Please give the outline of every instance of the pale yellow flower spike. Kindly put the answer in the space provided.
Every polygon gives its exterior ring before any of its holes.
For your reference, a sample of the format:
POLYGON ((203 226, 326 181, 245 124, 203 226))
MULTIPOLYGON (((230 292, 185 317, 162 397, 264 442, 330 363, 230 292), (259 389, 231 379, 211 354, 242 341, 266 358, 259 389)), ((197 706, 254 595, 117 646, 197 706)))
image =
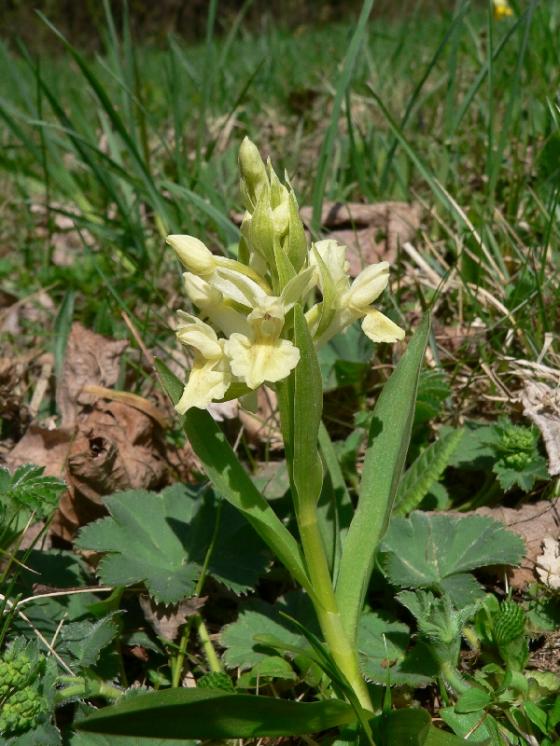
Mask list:
POLYGON ((185 235, 170 235, 167 241, 187 271, 183 274, 186 293, 203 319, 180 311, 177 337, 193 354, 192 368, 176 410, 183 414, 192 407, 203 408, 237 390, 255 390, 264 383, 275 383, 288 377, 300 361, 300 351, 286 333, 285 318, 297 303, 304 309, 309 294, 316 285, 321 289, 322 299, 306 312, 305 317, 317 348, 361 318, 363 332, 375 342, 393 342, 403 339, 404 331, 372 305, 388 286, 389 264, 382 262, 368 266, 352 282, 345 247, 331 239, 320 241, 309 248, 294 193, 287 178, 283 185, 269 163, 265 166, 255 145, 246 138, 241 146, 240 163, 242 193, 247 210, 242 227, 238 261, 214 254, 196 237, 185 235))

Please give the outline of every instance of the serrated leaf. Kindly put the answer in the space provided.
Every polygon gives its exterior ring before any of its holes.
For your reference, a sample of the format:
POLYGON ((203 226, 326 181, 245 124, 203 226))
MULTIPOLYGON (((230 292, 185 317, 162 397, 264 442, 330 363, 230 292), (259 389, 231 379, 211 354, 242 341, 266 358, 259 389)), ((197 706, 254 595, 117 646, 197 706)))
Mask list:
POLYGON ((440 411, 446 399, 451 395, 451 390, 446 375, 439 370, 427 370, 421 372, 419 379, 416 405, 414 419, 414 425, 416 426, 434 419, 440 411))
POLYGON ((295 618, 307 627, 318 632, 314 611, 308 597, 299 592, 292 592, 274 606, 263 601, 253 600, 243 606, 236 621, 225 626, 221 631, 220 642, 225 647, 224 662, 228 668, 248 669, 266 659, 270 652, 254 638, 258 636, 269 635, 287 645, 306 646, 305 639, 280 612, 284 612, 295 618))
POLYGON ((128 585, 143 582, 153 598, 162 603, 175 603, 193 594, 218 518, 221 522, 215 540, 215 547, 208 564, 208 572, 235 592, 243 592, 252 586, 264 570, 267 560, 262 543, 238 513, 227 505, 222 505, 222 515, 218 516, 217 502, 211 493, 199 495, 182 485, 174 485, 158 494, 141 490, 134 490, 116 494, 103 499, 111 515, 85 527, 79 534, 77 547, 107 553, 99 564, 98 573, 103 582, 110 585, 128 585))
POLYGON ((397 517, 391 522, 389 530, 382 544, 380 555, 380 564, 391 583, 402 588, 440 588, 443 581, 452 576, 482 567, 499 564, 516 565, 523 559, 524 545, 520 537, 505 529, 502 524, 487 517, 472 515, 458 518, 443 515, 414 512, 407 518, 397 517))
POLYGON ((372 612, 361 615, 358 632, 358 648, 362 672, 367 680, 383 685, 405 685, 419 687, 428 685, 438 673, 439 668, 427 645, 420 643, 410 649, 410 632, 407 625, 399 621, 387 619, 372 612))
POLYGON ((497 477, 500 485, 504 491, 508 491, 516 486, 525 492, 528 492, 532 490, 537 480, 547 479, 549 476, 545 460, 539 455, 521 469, 515 469, 500 461, 496 461, 493 466, 493 470, 497 477))
POLYGON ((463 436, 463 429, 458 429, 446 433, 424 450, 406 472, 400 482, 393 514, 400 515, 407 514, 417 507, 433 485, 438 481, 449 464, 452 456, 459 444, 463 436))
POLYGON ((24 733, 8 738, 2 738, 0 735, 0 743, 6 746, 59 746, 62 742, 60 733, 56 727, 50 723, 45 722, 40 724, 35 728, 24 733))
POLYGON ((120 628, 116 612, 96 622, 84 621, 69 623, 63 627, 60 637, 60 643, 56 651, 61 655, 70 657, 72 667, 79 670, 90 668, 96 664, 101 654, 119 634, 120 628))
POLYGON ((352 708, 342 701, 332 699, 319 702, 302 703, 268 697, 240 694, 229 695, 219 690, 192 688, 181 688, 139 695, 135 698, 101 710, 77 724, 79 730, 107 733, 114 735, 140 735, 144 737, 187 738, 252 738, 270 736, 287 736, 314 733, 354 722, 356 718, 352 708))
MULTIPOLYGON (((470 421, 463 424, 464 435, 461 442, 461 448, 452 455, 450 465, 461 469, 474 470, 485 470, 492 467, 495 456, 494 445, 498 445, 500 438, 499 426, 470 421)), ((448 432, 448 428, 442 428, 442 434, 448 432)))
POLYGON ((0 466, 0 502, 6 509, 13 508, 30 512, 35 511, 38 518, 48 516, 56 505, 59 497, 65 488, 65 484, 62 480, 49 476, 44 476, 44 467, 29 464, 25 464, 17 468, 12 474, 4 468, 0 466))
POLYGON ((457 609, 474 603, 485 596, 485 591, 483 587, 475 578, 471 573, 457 573, 446 577, 441 582, 441 590, 449 596, 457 609))

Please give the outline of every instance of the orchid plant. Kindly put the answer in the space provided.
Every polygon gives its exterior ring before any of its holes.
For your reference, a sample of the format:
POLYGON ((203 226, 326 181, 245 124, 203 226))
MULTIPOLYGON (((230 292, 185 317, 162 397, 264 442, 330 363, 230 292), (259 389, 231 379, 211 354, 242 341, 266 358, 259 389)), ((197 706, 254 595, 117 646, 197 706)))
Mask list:
MULTIPOLYGON (((172 715, 186 717, 181 737, 236 737, 271 735, 297 735, 349 724, 370 743, 375 743, 371 726, 376 714, 358 659, 357 628, 380 541, 386 529, 408 448, 417 384, 429 329, 428 319, 421 324, 378 399, 373 415, 358 502, 350 522, 336 521, 335 551, 329 557, 321 530, 318 506, 326 470, 350 503, 327 431, 322 424, 322 382, 316 350, 359 319, 366 337, 379 344, 403 341, 406 332, 374 306, 389 283, 389 263, 381 262, 365 267, 354 279, 350 278, 346 247, 331 239, 309 242, 299 212, 296 197, 287 177, 281 183, 270 162, 264 163, 255 145, 246 137, 240 148, 241 193, 246 210, 241 227, 237 259, 215 255, 196 236, 170 235, 167 240, 185 269, 183 286, 194 311, 179 311, 176 332, 179 342, 188 349, 192 362, 186 385, 177 380, 161 362, 159 373, 179 415, 183 415, 186 432, 218 493, 240 510, 313 603, 323 641, 302 630, 310 645, 309 654, 332 683, 329 696, 316 703, 299 703, 267 697, 232 694, 205 689, 187 689, 153 693, 122 702, 87 719, 81 726, 88 730, 132 734, 130 720, 164 708, 167 722, 172 715), (211 403, 237 398, 248 407, 263 384, 276 390, 297 534, 292 533, 260 493, 207 410, 211 403), (199 722, 210 717, 214 725, 210 730, 199 722), (230 704, 236 717, 227 721, 230 704)), ((274 640, 262 641, 274 647, 274 640)))

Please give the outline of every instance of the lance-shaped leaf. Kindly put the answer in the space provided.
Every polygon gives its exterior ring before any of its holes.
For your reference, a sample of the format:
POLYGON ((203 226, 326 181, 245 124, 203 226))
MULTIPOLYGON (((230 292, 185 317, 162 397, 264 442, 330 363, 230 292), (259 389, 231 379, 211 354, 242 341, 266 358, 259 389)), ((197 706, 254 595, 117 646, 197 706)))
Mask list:
POLYGON ((148 738, 195 738, 210 739, 294 736, 318 732, 354 722, 356 718, 352 709, 347 703, 334 699, 318 702, 302 703, 269 697, 239 694, 227 694, 220 690, 193 688, 188 689, 182 688, 138 695, 126 701, 102 710, 75 725, 79 730, 116 735, 127 735, 148 738))
MULTIPOLYGON (((255 485, 236 456, 221 430, 207 411, 194 408, 187 412, 184 419, 185 430, 195 452, 203 464, 210 479, 220 494, 230 503, 239 510, 287 569, 295 580, 313 596, 314 592, 307 575, 299 545, 294 537, 284 525, 255 485)), ((177 402, 182 392, 182 384, 161 361, 156 361, 157 368, 164 386, 172 401, 177 402)))
POLYGON ((426 317, 412 338, 405 353, 381 392, 374 410, 369 436, 369 445, 365 459, 358 505, 343 546, 343 552, 337 583, 336 594, 344 625, 351 639, 355 639, 358 621, 373 568, 378 545, 386 529, 405 462, 413 419, 418 380, 430 327, 429 317, 426 317))

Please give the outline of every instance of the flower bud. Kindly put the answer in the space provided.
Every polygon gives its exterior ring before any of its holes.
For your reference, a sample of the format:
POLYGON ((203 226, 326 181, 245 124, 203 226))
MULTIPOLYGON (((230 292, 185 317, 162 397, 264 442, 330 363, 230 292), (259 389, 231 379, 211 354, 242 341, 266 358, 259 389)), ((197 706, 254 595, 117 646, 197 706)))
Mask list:
POLYGON ((388 283, 389 275, 389 266, 388 262, 382 262, 366 267, 355 279, 349 291, 349 304, 356 309, 361 309, 365 308, 374 302, 381 294, 385 289, 388 283))
POLYGON ((254 203, 263 185, 268 183, 265 165, 255 144, 246 136, 241 143, 239 154, 239 165, 241 176, 245 183, 250 198, 254 203))
POLYGON ((176 253, 180 261, 187 270, 199 276, 210 276, 216 267, 216 259, 210 250, 205 246, 203 242, 194 237, 186 235, 169 235, 166 240, 176 253))

